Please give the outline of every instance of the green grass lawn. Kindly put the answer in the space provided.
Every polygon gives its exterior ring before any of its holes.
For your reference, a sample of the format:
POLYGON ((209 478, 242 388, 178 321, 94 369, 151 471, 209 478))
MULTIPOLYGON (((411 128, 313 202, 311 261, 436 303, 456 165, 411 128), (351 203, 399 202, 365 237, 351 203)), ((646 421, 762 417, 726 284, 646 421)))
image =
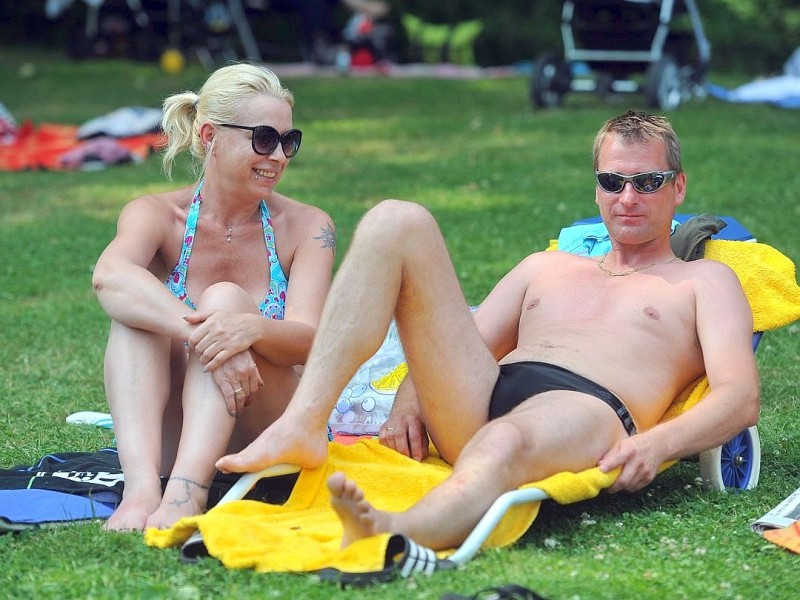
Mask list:
MULTIPOLYGON (((527 586, 552 599, 635 598, 796 598, 799 558, 752 534, 748 524, 800 485, 800 338, 797 324, 766 335, 757 354, 762 376, 762 474, 757 490, 739 493, 711 492, 697 485, 698 467, 691 461, 672 467, 641 493, 608 497, 562 507, 547 502, 529 532, 513 547, 483 552, 462 569, 363 589, 341 590, 312 576, 229 571, 213 560, 184 566, 175 551, 145 547, 139 534, 105 534, 98 523, 50 528, 0 537, 0 589, 6 598, 437 598, 446 592, 471 594, 483 587, 513 582, 527 586)), ((282 192, 326 209, 335 219, 343 251, 362 212, 385 197, 412 199, 427 205, 440 220, 468 301, 478 304, 498 279, 524 255, 542 248, 570 221, 595 214, 590 154, 592 138, 604 119, 644 104, 638 95, 604 101, 593 96, 571 95, 560 110, 532 111, 524 78, 465 81, 367 78, 285 79, 296 96, 295 125, 304 131, 303 148, 281 183, 282 192)), ((67 425, 63 418, 77 410, 106 410, 102 384, 102 358, 108 322, 89 285, 94 261, 112 237, 120 207, 136 196, 190 182, 186 169, 178 168, 172 184, 164 179, 156 156, 145 162, 96 172, 0 172, 0 467, 29 464, 50 451, 93 451, 113 443, 109 432, 67 425)), ((758 239, 769 243, 800 262, 800 111, 782 111, 771 107, 730 105, 710 100, 694 100, 670 116, 683 142, 688 191, 684 212, 735 215, 758 239)), ((0 48, 0 99, 18 120, 78 124, 126 105, 158 106, 171 92, 198 88, 207 74, 195 67, 170 77, 153 65, 110 60, 74 63, 44 51, 0 48), (33 77, 22 77, 18 67, 27 60, 36 66, 33 77)))

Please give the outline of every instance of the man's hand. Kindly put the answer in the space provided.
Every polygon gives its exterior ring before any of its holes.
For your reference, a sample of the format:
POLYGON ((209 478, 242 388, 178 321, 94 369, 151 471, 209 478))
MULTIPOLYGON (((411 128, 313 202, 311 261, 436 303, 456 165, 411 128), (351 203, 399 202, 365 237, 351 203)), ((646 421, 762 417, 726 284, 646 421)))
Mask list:
POLYGON ((654 480, 663 461, 663 451, 659 451, 649 443, 646 435, 635 435, 619 442, 607 452, 598 463, 599 468, 604 474, 622 466, 622 471, 614 483, 607 491, 612 494, 622 490, 630 492, 638 491, 654 480))
POLYGON ((407 413, 395 414, 394 410, 387 420, 381 427, 379 431, 379 439, 380 443, 418 461, 424 460, 428 455, 428 447, 429 447, 427 430, 419 415, 407 413))

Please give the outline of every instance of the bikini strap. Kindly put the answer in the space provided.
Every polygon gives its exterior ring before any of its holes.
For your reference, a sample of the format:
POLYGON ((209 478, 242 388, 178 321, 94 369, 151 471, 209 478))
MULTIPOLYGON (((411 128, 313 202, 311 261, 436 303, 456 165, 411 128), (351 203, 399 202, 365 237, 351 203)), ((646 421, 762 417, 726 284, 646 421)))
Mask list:
POLYGON ((181 256, 178 266, 185 275, 192 249, 202 200, 201 193, 204 181, 200 180, 188 209, 185 231, 182 243, 181 256))
POLYGON ((187 303, 190 307, 194 308, 194 304, 188 297, 188 293, 186 289, 186 276, 188 268, 188 264, 191 254, 198 220, 201 201, 201 191, 203 186, 204 180, 201 179, 196 189, 188 209, 185 230, 182 240, 181 253, 178 262, 173 269, 165 283, 167 286, 177 298, 187 303))
POLYGON ((288 281, 280 263, 276 249, 274 231, 267 203, 262 198, 261 207, 262 225, 270 270, 270 283, 267 295, 259 307, 260 313, 275 319, 282 319, 284 315, 285 300, 288 281))

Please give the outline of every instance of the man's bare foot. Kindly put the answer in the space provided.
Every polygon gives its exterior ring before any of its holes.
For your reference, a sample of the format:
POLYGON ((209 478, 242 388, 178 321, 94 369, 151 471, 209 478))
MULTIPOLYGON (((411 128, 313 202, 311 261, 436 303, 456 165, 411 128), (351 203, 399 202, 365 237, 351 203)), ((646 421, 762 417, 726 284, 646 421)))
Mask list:
POLYGON ((103 526, 106 531, 143 531, 148 518, 159 505, 161 499, 160 490, 158 496, 150 497, 145 495, 137 496, 131 495, 127 496, 123 495, 123 500, 103 526))
POLYGON ((331 494, 331 505, 341 521, 344 529, 342 549, 359 539, 383 533, 390 533, 391 514, 375 509, 364 497, 363 491, 352 481, 347 479, 343 473, 337 472, 330 476, 327 482, 328 488, 331 494))
POLYGON ((328 445, 327 432, 324 428, 320 431, 310 430, 306 424, 296 424, 282 417, 277 420, 263 432, 250 444, 237 454, 225 455, 216 462, 216 468, 225 473, 238 472, 236 473, 256 472, 277 464, 290 464, 305 468, 315 468, 324 463, 327 457, 328 445))

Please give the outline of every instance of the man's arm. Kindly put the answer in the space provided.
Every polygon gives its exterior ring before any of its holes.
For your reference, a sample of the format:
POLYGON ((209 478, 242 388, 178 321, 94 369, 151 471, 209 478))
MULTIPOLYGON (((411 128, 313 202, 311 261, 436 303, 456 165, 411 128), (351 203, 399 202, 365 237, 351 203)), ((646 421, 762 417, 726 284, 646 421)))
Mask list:
POLYGON ((651 482, 663 462, 690 456, 723 444, 741 431, 757 422, 759 410, 759 384, 756 364, 752 349, 752 312, 736 276, 727 266, 707 260, 696 278, 695 288, 697 336, 701 347, 710 390, 700 403, 676 418, 660 424, 645 432, 622 441, 601 459, 599 466, 604 473, 623 465, 623 471, 609 491, 613 492, 621 490, 636 491, 651 482))
POLYGON ((536 253, 527 257, 500 280, 477 310, 475 314, 475 322, 482 337, 495 358, 499 360, 515 349, 518 343, 519 325, 522 309, 528 287, 534 276, 535 265, 541 253, 536 253))

